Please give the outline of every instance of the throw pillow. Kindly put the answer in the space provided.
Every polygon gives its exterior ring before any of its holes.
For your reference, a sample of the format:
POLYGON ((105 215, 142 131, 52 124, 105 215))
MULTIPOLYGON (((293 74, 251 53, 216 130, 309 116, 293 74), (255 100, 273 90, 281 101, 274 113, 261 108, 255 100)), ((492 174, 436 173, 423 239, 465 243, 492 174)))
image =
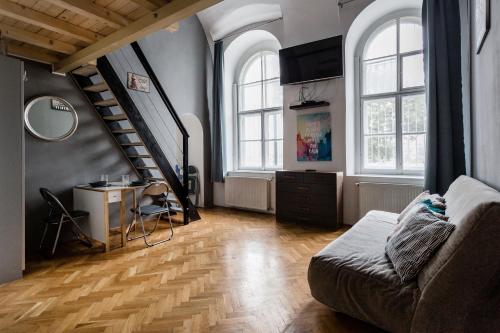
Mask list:
POLYGON ((430 194, 430 192, 428 191, 424 191, 415 198, 400 214, 397 220, 398 220, 398 223, 401 222, 411 209, 423 200, 427 198, 430 194))
POLYGON ((456 225, 439 219, 430 212, 425 205, 421 205, 419 208, 414 210, 415 214, 408 214, 401 223, 402 225, 388 240, 386 247, 386 252, 393 265, 396 272, 403 282, 407 282, 416 278, 419 273, 438 249, 447 239, 454 230, 456 225))

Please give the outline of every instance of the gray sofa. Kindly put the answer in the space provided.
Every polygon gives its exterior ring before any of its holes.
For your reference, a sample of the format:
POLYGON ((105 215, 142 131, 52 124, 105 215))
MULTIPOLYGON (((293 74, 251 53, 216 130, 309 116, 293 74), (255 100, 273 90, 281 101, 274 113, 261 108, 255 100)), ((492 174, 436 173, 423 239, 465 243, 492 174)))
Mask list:
POLYGON ((463 175, 453 183, 445 195, 450 222, 456 225, 455 231, 420 273, 417 280, 403 284, 397 275, 385 253, 385 242, 397 222, 397 214, 378 211, 370 212, 342 236, 330 244, 311 259, 308 276, 311 293, 316 299, 334 310, 373 324, 390 332, 500 332, 500 193, 478 181, 463 175))

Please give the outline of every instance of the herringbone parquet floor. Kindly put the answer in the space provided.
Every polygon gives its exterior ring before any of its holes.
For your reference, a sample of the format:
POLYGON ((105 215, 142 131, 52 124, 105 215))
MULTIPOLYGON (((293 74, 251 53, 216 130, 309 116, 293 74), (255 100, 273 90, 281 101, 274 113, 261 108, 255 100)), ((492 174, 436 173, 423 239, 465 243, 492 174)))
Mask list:
POLYGON ((31 263, 23 279, 0 287, 0 332, 118 332, 366 332, 377 332, 374 328, 344 316, 335 314, 311 298, 307 282, 306 273, 310 257, 333 239, 342 233, 277 224, 273 216, 220 209, 202 211, 202 221, 176 228, 174 240, 147 250, 141 240, 130 242, 126 248, 114 250, 108 254, 68 245, 62 247, 54 259, 31 263))

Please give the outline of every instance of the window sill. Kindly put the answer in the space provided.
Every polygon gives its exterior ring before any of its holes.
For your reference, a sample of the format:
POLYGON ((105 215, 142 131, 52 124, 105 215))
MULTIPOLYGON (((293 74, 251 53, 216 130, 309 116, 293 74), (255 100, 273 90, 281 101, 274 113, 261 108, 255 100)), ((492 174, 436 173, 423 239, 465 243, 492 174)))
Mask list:
POLYGON ((227 172, 227 176, 237 175, 248 174, 270 175, 275 175, 276 171, 280 171, 278 170, 235 170, 233 171, 229 171, 227 172))
POLYGON ((363 180, 368 180, 383 181, 389 183, 399 183, 408 182, 412 184, 423 185, 424 181, 424 177, 417 175, 398 175, 376 174, 352 174, 347 177, 354 177, 363 180))

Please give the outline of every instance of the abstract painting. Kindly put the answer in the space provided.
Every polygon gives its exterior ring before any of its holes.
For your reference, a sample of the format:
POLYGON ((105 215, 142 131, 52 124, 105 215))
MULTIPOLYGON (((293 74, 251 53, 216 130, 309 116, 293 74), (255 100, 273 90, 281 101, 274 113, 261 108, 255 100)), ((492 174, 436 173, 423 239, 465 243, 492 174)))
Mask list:
POLYGON ((297 161, 332 161, 332 141, 331 120, 331 116, 329 112, 322 112, 324 113, 306 114, 297 116, 297 161))

